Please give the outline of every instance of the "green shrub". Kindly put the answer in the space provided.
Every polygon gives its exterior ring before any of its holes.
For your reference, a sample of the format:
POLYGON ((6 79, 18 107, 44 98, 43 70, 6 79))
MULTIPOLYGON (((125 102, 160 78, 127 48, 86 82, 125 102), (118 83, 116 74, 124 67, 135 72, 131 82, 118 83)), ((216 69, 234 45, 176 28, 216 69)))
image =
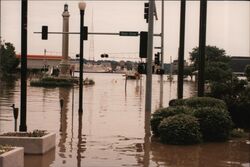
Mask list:
POLYGON ((41 137, 46 135, 49 133, 45 130, 34 130, 31 132, 20 132, 22 133, 18 132, 10 132, 2 134, 0 136, 11 136, 26 137, 41 137))
POLYGON ((1 145, 0 146, 0 155, 13 149, 11 146, 1 145))
POLYGON ((184 144, 182 145, 189 144, 195 144, 201 142, 202 135, 201 134, 198 120, 193 116, 184 114, 180 114, 166 118, 161 122, 159 126, 160 138, 163 143, 174 144, 184 144))
POLYGON ((219 108, 211 107, 205 107, 203 108, 199 108, 195 110, 194 115, 199 121, 202 134, 205 141, 224 141, 228 139, 229 138, 230 132, 232 125, 232 121, 230 117, 228 112, 219 108))
POLYGON ((169 105, 172 106, 187 106, 196 109, 196 108, 207 107, 211 107, 211 106, 222 109, 227 110, 227 108, 226 103, 222 100, 210 97, 190 97, 192 98, 182 99, 177 99, 171 100, 169 105))
POLYGON ((224 110, 227 110, 227 107, 224 101, 222 100, 210 97, 193 97, 186 100, 186 105, 193 108, 209 107, 213 107, 224 110))
POLYGON ((56 86, 62 87, 66 87, 73 86, 73 83, 69 82, 64 82, 48 81, 44 81, 38 80, 40 81, 31 81, 30 84, 31 86, 44 87, 58 87, 56 86))
POLYGON ((238 128, 234 129, 230 132, 230 137, 233 138, 240 138, 247 137, 248 136, 246 132, 242 129, 238 128))
POLYGON ((239 103, 230 104, 229 107, 229 111, 233 121, 235 123, 236 127, 248 129, 250 129, 250 102, 237 102, 239 103))
POLYGON ((73 78, 63 79, 65 78, 49 77, 44 77, 39 80, 32 80, 30 83, 31 86, 35 86, 50 87, 69 87, 75 85, 73 84, 77 82, 77 80, 73 78))
POLYGON ((191 114, 193 113, 192 109, 184 106, 176 106, 178 107, 173 107, 163 108, 158 110, 154 113, 152 114, 151 123, 151 129, 154 135, 158 136, 159 134, 158 127, 163 119, 169 117, 169 116, 173 116, 179 114, 191 114))
POLYGON ((185 99, 173 99, 169 101, 169 106, 174 106, 172 107, 177 106, 181 106, 185 105, 185 99))

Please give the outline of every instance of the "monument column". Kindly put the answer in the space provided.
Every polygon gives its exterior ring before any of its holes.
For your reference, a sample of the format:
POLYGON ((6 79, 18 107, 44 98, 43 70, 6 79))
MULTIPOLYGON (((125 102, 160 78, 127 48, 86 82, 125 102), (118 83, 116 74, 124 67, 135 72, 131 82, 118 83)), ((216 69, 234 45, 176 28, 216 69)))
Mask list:
POLYGON ((62 43, 62 59, 59 65, 60 72, 59 77, 70 77, 70 65, 68 53, 69 43, 69 38, 68 40, 69 34, 68 35, 69 29, 69 19, 70 15, 68 11, 68 6, 66 3, 64 6, 64 10, 62 14, 63 18, 63 26, 62 43))

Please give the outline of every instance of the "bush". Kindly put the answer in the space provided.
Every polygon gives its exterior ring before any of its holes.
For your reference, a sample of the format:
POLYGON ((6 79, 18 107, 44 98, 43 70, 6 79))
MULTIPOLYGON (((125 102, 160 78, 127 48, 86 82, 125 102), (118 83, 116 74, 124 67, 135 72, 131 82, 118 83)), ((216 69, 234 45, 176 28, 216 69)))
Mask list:
POLYGON ((189 144, 195 144, 201 142, 202 135, 201 134, 198 120, 194 117, 190 115, 182 114, 178 114, 180 115, 171 116, 167 118, 166 118, 161 122, 159 126, 160 138, 163 143, 174 144, 184 144, 182 145, 189 144))
POLYGON ((158 136, 159 134, 158 127, 163 119, 168 117, 171 116, 177 115, 180 114, 191 114, 193 112, 192 109, 184 106, 176 106, 178 107, 173 107, 163 108, 158 110, 154 113, 152 114, 151 123, 151 129, 154 135, 158 136))
POLYGON ((240 138, 247 137, 248 136, 246 132, 242 129, 238 128, 234 129, 230 132, 230 137, 233 138, 240 138))
POLYGON ((35 86, 50 87, 70 87, 74 85, 77 81, 77 80, 73 78, 63 79, 65 78, 49 77, 44 77, 39 80, 32 80, 30 83, 31 86, 35 86))
POLYGON ((250 123, 249 125, 250 119, 250 109, 249 111, 250 103, 250 90, 247 86, 247 81, 245 80, 240 80, 236 77, 233 77, 232 80, 223 83, 217 82, 211 84, 211 96, 222 99, 226 102, 231 117, 236 126, 237 127, 250 129, 250 123))
POLYGON ((230 134, 230 131, 232 127, 232 122, 228 112, 225 112, 225 110, 213 107, 203 107, 205 108, 200 108, 196 110, 195 109, 194 115, 199 121, 202 134, 205 141, 224 141, 228 139, 230 134))
POLYGON ((185 106, 190 107, 195 109, 205 107, 210 107, 212 106, 221 109, 227 110, 227 108, 226 103, 222 100, 210 97, 190 97, 192 98, 184 99, 179 99, 171 100, 169 105, 172 106, 185 106))
POLYGON ((250 64, 248 64, 245 68, 245 75, 250 82, 250 64))
POLYGON ((240 103, 230 104, 229 109, 230 114, 234 123, 235 123, 236 127, 250 129, 250 102, 238 102, 240 103))

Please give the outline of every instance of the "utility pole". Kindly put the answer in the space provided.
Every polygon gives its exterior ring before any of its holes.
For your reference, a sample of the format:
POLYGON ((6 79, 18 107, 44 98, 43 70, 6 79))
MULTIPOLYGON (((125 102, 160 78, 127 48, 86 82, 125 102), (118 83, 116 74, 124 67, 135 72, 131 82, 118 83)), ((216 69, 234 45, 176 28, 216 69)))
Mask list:
POLYGON ((206 39, 206 28, 207 10, 207 0, 200 0, 200 20, 199 45, 199 55, 198 76, 198 96, 200 97, 204 96, 204 77, 205 61, 205 57, 206 39))
MULTIPOLYGON (((162 4, 161 17, 161 69, 164 70, 164 0, 162 0, 162 4)), ((160 79, 160 107, 164 106, 163 105, 163 75, 161 72, 160 79)))
MULTIPOLYGON (((1 1, 3 0, 0 0, 0 25, 3 25, 1 23, 1 10, 2 8, 1 9, 2 5, 1 3, 3 3, 1 1)), ((1 45, 2 38, 1 31, 1 26, 0 27, 0 47, 1 45)), ((1 60, 1 54, 0 56, 0 62, 1 60)))
POLYGON ((153 46, 153 41, 154 23, 154 10, 155 0, 149 0, 149 11, 148 28, 148 32, 147 55, 147 67, 146 84, 146 91, 145 108, 146 112, 151 112, 152 94, 152 64, 153 46))
POLYGON ((182 99, 183 97, 183 80, 184 62, 184 54, 185 36, 185 16, 186 4, 186 0, 181 0, 180 20, 180 32, 179 36, 180 36, 179 42, 178 63, 178 78, 177 93, 178 99, 182 99))
POLYGON ((26 119, 27 105, 27 27, 27 20, 28 4, 28 0, 22 0, 21 5, 22 5, 21 8, 21 104, 20 109, 21 107, 20 118, 20 125, 19 130, 22 131, 27 131, 26 119))

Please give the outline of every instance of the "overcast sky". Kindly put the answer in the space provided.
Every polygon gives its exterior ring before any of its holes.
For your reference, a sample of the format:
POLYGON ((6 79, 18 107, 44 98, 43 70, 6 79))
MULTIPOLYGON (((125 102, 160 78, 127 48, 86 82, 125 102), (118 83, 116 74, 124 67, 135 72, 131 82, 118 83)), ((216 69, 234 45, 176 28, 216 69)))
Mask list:
MULTIPOLYGON (((226 50, 227 54, 234 56, 250 56, 250 2, 225 2, 221 1, 219 2, 208 2, 207 37, 207 45, 215 45, 226 50)), ((57 1, 29 1, 28 14, 28 54, 43 54, 45 48, 50 55, 61 55, 62 41, 61 35, 49 35, 48 40, 42 41, 40 35, 32 33, 41 30, 41 25, 48 25, 50 31, 62 31, 62 18, 63 6, 66 2, 69 6, 70 18, 70 32, 79 32, 79 16, 78 1, 57 1)), ((85 17, 85 23, 91 32, 108 32, 131 31, 147 31, 147 25, 143 17, 144 7, 144 1, 87 1, 85 17)), ((101 59, 99 54, 108 53, 112 59, 118 60, 126 58, 126 60, 138 60, 139 41, 139 37, 102 36, 89 36, 89 40, 84 42, 84 57, 88 59, 101 59)), ((20 53, 20 45, 21 1, 14 1, 6 0, 1 2, 1 36, 5 41, 14 43, 17 53, 20 53)), ((165 1, 165 42, 165 50, 165 62, 169 64, 170 56, 176 60, 179 41, 179 26, 180 2, 176 1, 165 1)), ((189 58, 189 53, 193 47, 198 46, 199 30, 199 2, 187 2, 186 17, 185 55, 186 60, 189 58)), ((72 58, 79 52, 79 35, 70 35, 70 44, 69 53, 72 58)), ((157 0, 157 9, 159 20, 155 22, 155 33, 160 33, 161 19, 161 2, 157 0)), ((154 46, 160 46, 160 37, 154 37, 154 46)))

